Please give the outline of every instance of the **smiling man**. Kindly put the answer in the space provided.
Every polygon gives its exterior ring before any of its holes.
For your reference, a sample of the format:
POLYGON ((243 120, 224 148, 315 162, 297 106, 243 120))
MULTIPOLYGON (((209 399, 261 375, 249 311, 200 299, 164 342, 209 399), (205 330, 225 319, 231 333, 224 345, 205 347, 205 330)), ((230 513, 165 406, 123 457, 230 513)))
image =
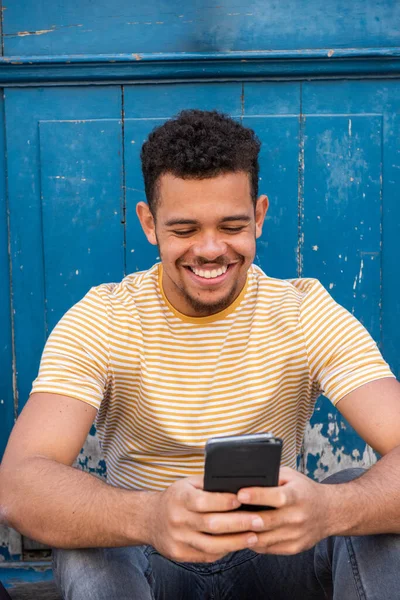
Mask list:
POLYGON ((268 208, 268 197, 258 194, 258 156, 260 144, 254 132, 221 113, 189 110, 154 130, 142 148, 142 163, 147 201, 138 203, 137 214, 149 242, 158 246, 162 263, 113 283, 95 287, 60 320, 47 342, 32 393, 13 430, 0 471, 0 509, 4 524, 53 547, 55 580, 65 600, 256 599, 336 598, 341 600, 397 598, 399 585, 400 553, 400 387, 367 331, 313 279, 273 280, 252 262, 268 208), (209 437, 255 433, 271 431, 285 441, 278 487, 241 489, 238 495, 203 491, 204 446, 209 437), (324 392, 363 438, 384 457, 368 471, 350 468, 319 484, 296 471, 296 458, 317 397, 324 392), (84 472, 71 468, 95 419, 107 465, 107 484, 84 472), (276 507, 271 511, 240 511, 241 503, 276 507))

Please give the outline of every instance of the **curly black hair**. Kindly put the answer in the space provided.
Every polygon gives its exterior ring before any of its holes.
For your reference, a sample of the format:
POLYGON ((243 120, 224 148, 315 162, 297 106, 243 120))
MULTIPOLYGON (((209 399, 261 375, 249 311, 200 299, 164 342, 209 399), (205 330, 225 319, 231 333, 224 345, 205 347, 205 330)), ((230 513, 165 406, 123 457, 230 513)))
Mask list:
POLYGON ((261 144, 254 131, 245 127, 227 115, 216 111, 206 111, 191 109, 181 111, 178 115, 153 130, 142 147, 141 157, 146 196, 150 210, 155 218, 158 195, 157 185, 162 174, 169 173, 181 178, 193 178, 200 179, 214 177, 222 173, 244 171, 250 175, 252 200, 255 205, 258 194, 258 175, 259 171, 258 156, 261 144))

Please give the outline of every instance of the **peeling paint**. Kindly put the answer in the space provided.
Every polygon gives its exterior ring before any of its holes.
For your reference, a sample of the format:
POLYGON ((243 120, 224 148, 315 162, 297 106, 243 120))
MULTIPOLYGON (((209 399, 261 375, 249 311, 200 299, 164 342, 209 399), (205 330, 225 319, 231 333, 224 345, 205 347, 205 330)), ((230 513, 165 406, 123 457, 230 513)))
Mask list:
POLYGON ((30 31, 21 31, 13 33, 4 34, 4 37, 17 37, 34 36, 38 36, 54 32, 55 31, 66 28, 82 27, 84 24, 70 24, 72 25, 60 26, 53 26, 49 29, 30 31))
MULTIPOLYGON (((8 552, 10 556, 15 556, 22 555, 22 539, 20 534, 12 528, 0 525, 0 545, 2 544, 8 547, 8 552)), ((0 554, 0 562, 4 561, 4 556, 0 554)))
POLYGON ((10 36, 14 35, 18 37, 23 37, 33 35, 41 35, 53 32, 56 29, 50 29, 46 30, 28 31, 24 31, 18 32, 15 34, 7 34, 10 36))
MULTIPOLYGON (((347 468, 361 467, 366 469, 373 465, 377 461, 377 457, 371 447, 366 445, 362 455, 359 451, 353 450, 350 455, 346 453, 343 445, 332 445, 332 439, 331 435, 339 436, 339 428, 337 423, 330 423, 328 427, 328 437, 321 432, 325 424, 318 423, 314 425, 308 424, 306 428, 304 447, 304 454, 302 462, 304 473, 320 481, 330 475, 347 468), (314 468, 311 470, 310 466, 314 464, 314 468)), ((343 423, 341 427, 343 430, 343 423)))
POLYGON ((97 433, 90 433, 87 437, 83 447, 73 465, 75 467, 98 476, 106 481, 106 466, 104 458, 102 454, 101 448, 97 433))

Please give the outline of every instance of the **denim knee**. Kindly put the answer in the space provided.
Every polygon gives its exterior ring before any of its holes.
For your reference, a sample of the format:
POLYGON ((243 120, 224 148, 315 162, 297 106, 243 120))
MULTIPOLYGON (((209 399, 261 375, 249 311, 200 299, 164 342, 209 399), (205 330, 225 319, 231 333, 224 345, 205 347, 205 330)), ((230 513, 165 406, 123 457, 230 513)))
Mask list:
POLYGON ((115 548, 59 549, 53 549, 53 572, 56 585, 64 600, 108 600, 143 599, 152 598, 148 581, 149 569, 149 564, 142 547, 115 548))

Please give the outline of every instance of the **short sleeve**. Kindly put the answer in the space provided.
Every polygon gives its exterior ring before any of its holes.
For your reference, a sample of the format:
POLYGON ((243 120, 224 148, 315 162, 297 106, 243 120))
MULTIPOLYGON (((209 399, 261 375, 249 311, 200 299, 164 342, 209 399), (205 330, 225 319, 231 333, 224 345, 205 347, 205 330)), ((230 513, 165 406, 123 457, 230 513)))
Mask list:
POLYGON ((83 401, 99 409, 106 388, 108 376, 108 357, 109 353, 107 304, 104 294, 100 294, 97 288, 92 288, 81 301, 74 305, 60 320, 47 340, 42 356, 38 376, 33 383, 31 393, 44 392, 67 395, 83 401))
POLYGON ((362 385, 378 379, 394 376, 381 354, 375 342, 362 324, 350 313, 343 307, 335 302, 318 280, 303 280, 306 288, 300 309, 300 321, 306 345, 310 368, 311 378, 317 382, 322 392, 335 404, 346 395, 362 385))

